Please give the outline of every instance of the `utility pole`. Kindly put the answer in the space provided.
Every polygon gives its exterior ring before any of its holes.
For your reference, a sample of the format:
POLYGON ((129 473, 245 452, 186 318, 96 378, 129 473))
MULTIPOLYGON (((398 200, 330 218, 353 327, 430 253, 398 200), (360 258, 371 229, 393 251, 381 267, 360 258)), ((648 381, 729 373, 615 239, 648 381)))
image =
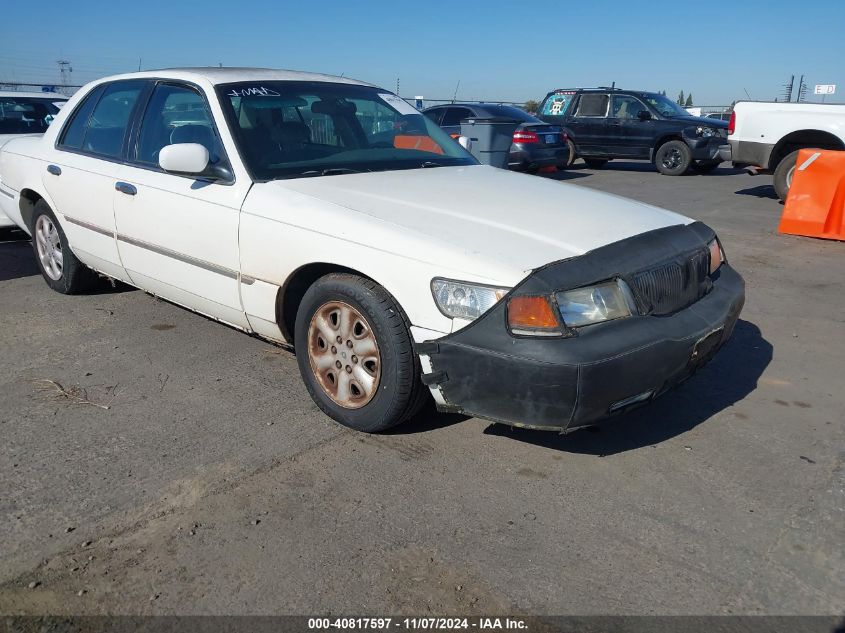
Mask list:
POLYGON ((792 75, 787 83, 783 87, 783 95, 785 103, 791 101, 794 82, 795 77, 792 75))
POLYGON ((59 67, 60 79, 60 84, 65 88, 69 83, 70 76, 73 71, 71 66, 71 62, 66 60, 59 60, 55 63, 57 63, 59 67))
POLYGON ((804 75, 802 74, 799 81, 799 86, 797 102, 803 102, 807 91, 807 86, 804 81, 804 75))

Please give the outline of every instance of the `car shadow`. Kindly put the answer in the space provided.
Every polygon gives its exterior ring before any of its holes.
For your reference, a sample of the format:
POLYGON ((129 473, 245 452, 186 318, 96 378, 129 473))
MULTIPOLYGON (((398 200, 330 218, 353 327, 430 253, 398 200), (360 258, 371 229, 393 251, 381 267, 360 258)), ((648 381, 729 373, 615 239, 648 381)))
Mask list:
POLYGON ((29 238, 25 233, 19 231, 0 234, 0 281, 6 281, 40 274, 29 238))
MULTIPOLYGON (((22 278, 41 275, 29 236, 19 230, 0 231, 0 282, 22 278)), ((112 294, 136 290, 135 288, 116 280, 104 280, 96 287, 81 294, 89 295, 112 294)))
POLYGON ((731 339, 714 359, 680 387, 666 394, 647 406, 609 420, 600 425, 577 430, 566 435, 515 428, 500 424, 491 424, 483 433, 565 452, 602 456, 606 456, 654 445, 686 432, 741 400, 755 389, 759 378, 772 359, 773 347, 762 335, 758 327, 747 321, 739 320, 731 339))
POLYGON ((436 409, 435 404, 433 399, 429 397, 419 412, 409 420, 398 426, 384 432, 385 435, 410 435, 428 432, 448 427, 470 419, 472 418, 466 415, 447 413, 439 413, 436 409))
POLYGON ((764 198, 778 200, 778 198, 773 186, 769 184, 767 185, 761 185, 736 191, 735 193, 739 195, 745 195, 760 198, 764 198))
MULTIPOLYGON (((646 160, 638 161, 615 159, 610 161, 601 167, 596 169, 590 168, 579 159, 567 170, 585 171, 591 174, 600 171, 617 171, 651 173, 658 173, 657 170, 651 162, 646 160)), ((730 176, 744 173, 744 170, 731 167, 727 162, 708 173, 699 173, 691 169, 683 176, 687 177, 694 176, 702 177, 711 176, 730 176)))
POLYGON ((572 180, 582 178, 588 177, 592 174, 576 171, 572 171, 571 167, 564 170, 559 170, 555 172, 541 172, 536 175, 550 179, 560 181, 572 180))

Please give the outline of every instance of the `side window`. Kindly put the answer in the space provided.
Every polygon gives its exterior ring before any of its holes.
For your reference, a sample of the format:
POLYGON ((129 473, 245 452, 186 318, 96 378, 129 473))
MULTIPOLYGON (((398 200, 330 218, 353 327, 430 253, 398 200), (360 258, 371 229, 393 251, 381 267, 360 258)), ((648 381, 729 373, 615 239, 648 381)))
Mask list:
POLYGON ((582 95, 579 101, 575 115, 577 117, 605 117, 607 114, 609 98, 607 94, 586 93, 582 95))
POLYGON ((612 118, 627 119, 636 119, 639 112, 644 110, 648 111, 647 107, 635 97, 626 95, 614 95, 612 101, 612 118))
POLYGON ((470 109, 462 107, 448 107, 441 123, 441 126, 445 127, 452 126, 459 126, 462 119, 470 118, 474 116, 473 112, 470 109))
POLYGON ((81 150, 102 156, 116 158, 121 156, 126 129, 137 100, 145 84, 145 81, 120 81, 108 85, 90 116, 82 145, 81 150))
POLYGON ((179 143, 198 143, 207 148, 212 164, 218 162, 222 153, 222 147, 215 130, 205 99, 194 89, 188 86, 171 84, 158 84, 154 90, 145 111, 140 131, 135 160, 143 164, 157 165, 161 149, 167 145, 179 143))
POLYGON ((90 116, 100 97, 104 89, 104 85, 100 85, 89 93, 71 116, 69 122, 65 127, 59 141, 58 146, 73 149, 81 149, 90 116))

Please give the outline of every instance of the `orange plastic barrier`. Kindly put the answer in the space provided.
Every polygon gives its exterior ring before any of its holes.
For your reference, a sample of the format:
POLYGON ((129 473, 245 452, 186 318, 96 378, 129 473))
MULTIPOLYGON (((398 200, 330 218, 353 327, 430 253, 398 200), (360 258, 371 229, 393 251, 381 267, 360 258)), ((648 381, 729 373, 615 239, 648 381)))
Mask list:
POLYGON ((845 151, 837 151, 806 149, 799 151, 792 180, 779 227, 781 233, 845 241, 845 151))
POLYGON ((427 136, 417 135, 398 135, 394 137, 394 147, 398 149, 412 149, 439 154, 444 154, 443 149, 431 138, 427 136))

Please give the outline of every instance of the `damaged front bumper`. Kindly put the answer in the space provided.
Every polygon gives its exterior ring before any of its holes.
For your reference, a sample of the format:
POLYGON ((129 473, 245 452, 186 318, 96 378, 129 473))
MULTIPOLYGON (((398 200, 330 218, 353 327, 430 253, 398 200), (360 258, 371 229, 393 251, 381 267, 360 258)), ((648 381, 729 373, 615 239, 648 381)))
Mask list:
POLYGON ((539 269, 513 289, 508 297, 547 294, 590 285, 614 278, 622 278, 633 288, 640 314, 569 331, 556 338, 516 337, 507 331, 506 298, 471 324, 446 337, 417 345, 428 372, 422 379, 433 390, 440 410, 456 412, 521 427, 565 431, 584 426, 648 402, 686 379, 710 359, 729 338, 744 303, 744 281, 725 261, 717 272, 700 281, 691 303, 679 309, 668 309, 665 301, 655 301, 655 287, 650 285, 651 296, 638 281, 645 271, 677 269, 682 275, 692 275, 691 256, 701 251, 716 235, 701 222, 648 232, 539 269))

